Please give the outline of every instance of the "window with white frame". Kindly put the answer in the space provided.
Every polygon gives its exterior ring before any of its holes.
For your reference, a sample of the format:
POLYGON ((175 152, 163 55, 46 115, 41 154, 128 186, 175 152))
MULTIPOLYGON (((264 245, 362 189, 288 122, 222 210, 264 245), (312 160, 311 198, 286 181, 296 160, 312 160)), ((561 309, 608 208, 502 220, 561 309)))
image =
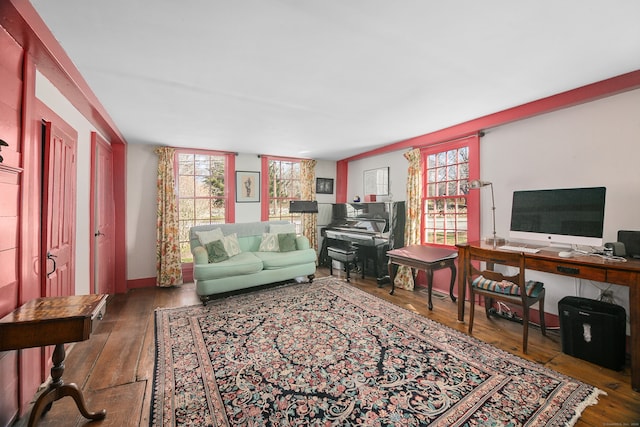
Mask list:
POLYGON ((268 220, 286 220, 295 223, 298 232, 301 232, 301 213, 289 213, 289 205, 292 200, 301 200, 301 161, 293 159, 286 159, 270 158, 268 161, 268 198, 268 220))
MULTIPOLYGON (((468 195, 466 189, 470 174, 470 147, 477 138, 470 139, 426 148, 422 150, 424 170, 422 238, 423 244, 433 244, 451 246, 461 243, 466 243, 469 239, 470 220, 476 220, 475 215, 469 216, 468 203, 468 195)), ((477 226, 471 227, 475 230, 477 226)))
POLYGON ((196 225, 225 223, 227 219, 227 208, 233 200, 229 201, 225 192, 227 157, 231 154, 223 153, 181 150, 176 150, 176 183, 178 202, 179 229, 181 257, 183 263, 192 262, 192 256, 189 243, 189 229, 196 225))

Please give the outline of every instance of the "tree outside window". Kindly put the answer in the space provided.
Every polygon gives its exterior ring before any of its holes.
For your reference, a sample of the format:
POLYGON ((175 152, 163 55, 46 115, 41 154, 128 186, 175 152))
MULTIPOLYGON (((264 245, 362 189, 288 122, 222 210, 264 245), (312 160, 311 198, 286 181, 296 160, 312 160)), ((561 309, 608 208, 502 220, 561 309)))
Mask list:
POLYGON ((189 229, 196 225, 226 223, 228 202, 225 191, 226 154, 207 154, 181 151, 176 153, 177 169, 176 183, 178 196, 179 218, 179 227, 181 258, 183 263, 193 262, 189 242, 189 229))
POLYGON ((427 149, 423 150, 425 190, 423 196, 423 243, 451 246, 468 241, 468 204, 466 190, 466 186, 469 179, 469 145, 449 146, 444 151, 441 145, 438 149, 427 149))
POLYGON ((301 166, 300 161, 288 159, 287 160, 273 159, 269 159, 268 164, 269 186, 269 221, 280 220, 286 220, 295 223, 297 231, 301 233, 301 215, 289 213, 289 205, 291 200, 301 200, 301 166))

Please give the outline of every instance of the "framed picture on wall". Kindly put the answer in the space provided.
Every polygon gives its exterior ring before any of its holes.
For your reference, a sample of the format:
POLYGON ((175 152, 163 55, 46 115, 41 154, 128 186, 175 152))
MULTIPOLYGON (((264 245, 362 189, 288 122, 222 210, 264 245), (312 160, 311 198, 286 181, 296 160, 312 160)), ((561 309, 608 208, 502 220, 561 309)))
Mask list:
POLYGON ((334 180, 329 178, 316 178, 316 193, 319 194, 333 194, 333 190, 334 180))
POLYGON ((245 202, 260 202, 260 172, 246 171, 236 171, 236 202, 242 203, 245 202))
POLYGON ((389 166, 365 171, 363 179, 364 183, 364 195, 388 195, 389 191, 389 166))

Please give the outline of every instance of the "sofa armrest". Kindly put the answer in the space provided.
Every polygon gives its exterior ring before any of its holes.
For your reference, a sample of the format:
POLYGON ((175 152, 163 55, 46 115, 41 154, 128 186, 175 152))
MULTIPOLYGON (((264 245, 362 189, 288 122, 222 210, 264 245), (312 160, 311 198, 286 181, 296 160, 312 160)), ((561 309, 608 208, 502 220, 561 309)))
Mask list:
POLYGON ((207 250, 202 246, 198 246, 193 248, 192 252, 193 256, 193 260, 194 264, 208 264, 209 259, 207 250))
POLYGON ((302 235, 296 237, 296 246, 297 250, 308 249, 310 248, 310 243, 307 237, 302 235))

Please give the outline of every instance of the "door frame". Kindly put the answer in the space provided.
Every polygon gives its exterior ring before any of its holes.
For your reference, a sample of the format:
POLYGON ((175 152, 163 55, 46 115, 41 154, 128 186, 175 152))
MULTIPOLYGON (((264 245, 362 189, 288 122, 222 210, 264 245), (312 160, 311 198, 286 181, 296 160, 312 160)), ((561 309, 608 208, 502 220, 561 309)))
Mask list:
MULTIPOLYGON (((96 289, 96 270, 98 267, 96 264, 96 255, 101 256, 97 251, 96 220, 97 210, 96 206, 98 201, 97 196, 96 186, 100 184, 97 177, 98 168, 96 163, 98 159, 97 154, 98 147, 101 146, 110 152, 112 160, 111 177, 113 183, 113 149, 109 143, 97 133, 92 131, 91 134, 91 159, 90 182, 90 208, 89 212, 90 232, 89 236, 90 240, 90 265, 89 269, 90 281, 89 289, 91 293, 97 293, 105 291, 96 289)), ((111 265, 114 270, 112 275, 115 279, 115 250, 113 254, 114 258, 111 265)), ((108 236, 111 240, 111 244, 114 245, 114 237, 112 232, 112 236, 108 236)), ((115 282, 110 290, 115 294, 115 282)), ((115 222, 115 213, 111 220, 115 222)), ((112 190, 113 192, 113 184, 111 186, 112 190)))

